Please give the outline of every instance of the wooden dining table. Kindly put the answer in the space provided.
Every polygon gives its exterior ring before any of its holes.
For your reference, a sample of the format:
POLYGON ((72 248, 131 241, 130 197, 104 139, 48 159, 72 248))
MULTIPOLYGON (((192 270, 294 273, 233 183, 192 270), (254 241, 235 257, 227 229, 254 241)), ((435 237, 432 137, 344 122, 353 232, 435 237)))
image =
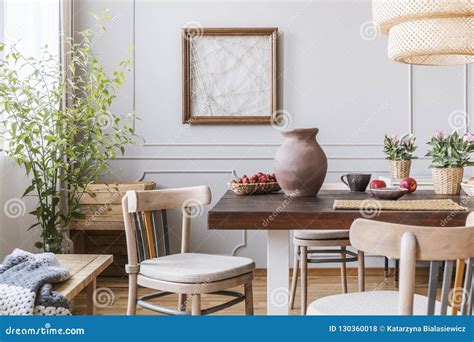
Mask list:
POLYGON ((368 192, 350 192, 346 190, 323 190, 315 197, 289 197, 280 192, 273 194, 246 196, 237 195, 230 191, 226 192, 208 213, 208 228, 216 230, 267 230, 267 315, 288 315, 288 305, 282 305, 281 298, 288 295, 290 259, 289 234, 290 230, 307 229, 321 230, 328 229, 349 229, 354 220, 360 218, 367 218, 381 221, 411 225, 416 225, 438 227, 446 227, 463 226, 470 211, 474 211, 474 198, 460 195, 451 196, 437 195, 431 190, 419 190, 414 193, 405 195, 402 200, 450 199, 468 209, 467 211, 412 211, 360 210, 341 210, 333 208, 335 200, 362 200, 372 198, 368 192), (279 300, 274 300, 278 296, 279 300))

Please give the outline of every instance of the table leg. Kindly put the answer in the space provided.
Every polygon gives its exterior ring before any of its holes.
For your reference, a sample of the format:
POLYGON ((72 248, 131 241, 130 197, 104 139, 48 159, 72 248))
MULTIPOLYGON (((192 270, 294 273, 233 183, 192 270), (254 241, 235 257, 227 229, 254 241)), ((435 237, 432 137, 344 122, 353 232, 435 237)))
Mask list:
POLYGON ((267 245, 267 315, 288 315, 289 283, 289 230, 268 230, 267 245))
POLYGON ((96 287, 96 278, 94 278, 92 282, 86 287, 87 294, 86 309, 86 314, 89 315, 95 315, 96 312, 95 307, 94 299, 96 287))

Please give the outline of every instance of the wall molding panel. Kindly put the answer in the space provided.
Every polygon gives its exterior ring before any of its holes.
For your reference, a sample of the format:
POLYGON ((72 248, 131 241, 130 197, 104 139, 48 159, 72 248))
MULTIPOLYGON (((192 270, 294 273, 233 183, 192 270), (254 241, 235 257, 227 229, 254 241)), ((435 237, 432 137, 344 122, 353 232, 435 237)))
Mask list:
MULTIPOLYGON (((222 160, 274 160, 274 156, 251 156, 247 157, 245 156, 239 157, 201 156, 163 156, 159 157, 149 156, 126 156, 122 157, 117 157, 116 160, 130 161, 135 160, 151 161, 153 160, 157 161, 164 160, 206 160, 210 161, 217 160, 217 161, 222 160)), ((328 160, 386 160, 386 158, 382 156, 373 157, 369 156, 327 156, 328 160)), ((420 157, 416 160, 430 160, 430 157, 420 157)))
POLYGON ((465 114, 464 123, 465 132, 466 134, 469 130, 469 96, 469 84, 468 65, 465 65, 464 68, 464 116, 465 114))
POLYGON ((413 87, 413 66, 409 64, 408 69, 408 93, 409 98, 408 103, 409 103, 408 112, 409 116, 408 117, 408 132, 412 134, 414 133, 414 109, 413 102, 414 104, 413 87))
POLYGON ((231 174, 235 173, 235 170, 181 170, 167 170, 161 169, 159 170, 147 170, 143 171, 141 176, 136 180, 139 181, 143 181, 146 177, 147 175, 152 174, 231 174))
MULTIPOLYGON (((280 147, 281 143, 219 143, 145 143, 141 146, 146 147, 280 147)), ((357 143, 353 144, 345 143, 321 143, 320 145, 323 147, 379 147, 384 145, 381 143, 357 143)))

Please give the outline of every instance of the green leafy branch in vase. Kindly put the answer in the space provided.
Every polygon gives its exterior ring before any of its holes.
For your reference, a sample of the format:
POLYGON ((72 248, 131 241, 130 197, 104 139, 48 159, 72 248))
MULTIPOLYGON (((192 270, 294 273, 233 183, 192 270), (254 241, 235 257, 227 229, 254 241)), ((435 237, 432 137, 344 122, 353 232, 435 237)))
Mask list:
MULTIPOLYGON (((22 196, 37 196, 37 202, 34 210, 29 213, 36 217, 36 222, 29 228, 40 227, 42 240, 35 246, 55 253, 63 251, 63 234, 73 219, 83 217, 79 210, 79 202, 89 184, 111 171, 109 161, 116 158, 117 153, 124 154, 125 146, 133 142, 134 131, 131 124, 131 114, 112 113, 111 106, 125 80, 125 72, 130 69, 131 61, 127 59, 119 62, 111 75, 107 73, 94 52, 94 43, 100 34, 92 30, 86 30, 78 33, 75 39, 64 37, 69 62, 66 66, 58 57, 49 53, 47 47, 43 48, 41 57, 36 59, 22 54, 16 46, 0 45, 3 56, 0 60, 0 110, 3 114, 0 126, 4 152, 22 168, 31 179, 31 183, 22 196)), ((101 19, 107 20, 108 16, 105 10, 101 19)), ((99 25, 101 31, 105 30, 105 25, 99 25)))

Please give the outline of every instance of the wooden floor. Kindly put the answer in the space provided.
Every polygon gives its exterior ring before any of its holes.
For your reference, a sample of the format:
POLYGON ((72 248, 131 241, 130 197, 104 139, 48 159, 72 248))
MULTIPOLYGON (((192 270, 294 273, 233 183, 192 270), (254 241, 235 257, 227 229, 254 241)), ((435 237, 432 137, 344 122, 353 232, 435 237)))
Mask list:
MULTIPOLYGON (((99 278, 97 285, 97 315, 124 315, 126 312, 128 284, 126 278, 112 278, 99 278)), ((339 270, 333 269, 311 269, 309 275, 308 302, 328 295, 339 294, 341 290, 339 270)), ((266 315, 266 270, 256 270, 254 282, 254 295, 255 315, 266 315)), ((390 290, 395 289, 393 275, 384 280, 383 269, 367 269, 366 274, 366 291, 390 290)), ((427 294, 427 269, 417 270, 416 292, 420 294, 427 294)), ((85 294, 80 293, 74 303, 73 314, 85 315, 85 294)), ((357 269, 348 269, 348 292, 357 292, 357 269)), ((244 315, 244 303, 240 304, 217 313, 223 315, 244 315)), ((222 297, 210 295, 204 295, 202 301, 203 308, 215 305, 222 302, 222 297)), ((157 300, 161 305, 176 309, 178 300, 177 296, 168 296, 157 300)), ((290 313, 298 316, 300 308, 299 288, 298 288, 295 309, 290 313)), ((152 315, 156 313, 138 307, 137 315, 152 315)), ((139 295, 153 292, 142 287, 139 291, 139 295)))

